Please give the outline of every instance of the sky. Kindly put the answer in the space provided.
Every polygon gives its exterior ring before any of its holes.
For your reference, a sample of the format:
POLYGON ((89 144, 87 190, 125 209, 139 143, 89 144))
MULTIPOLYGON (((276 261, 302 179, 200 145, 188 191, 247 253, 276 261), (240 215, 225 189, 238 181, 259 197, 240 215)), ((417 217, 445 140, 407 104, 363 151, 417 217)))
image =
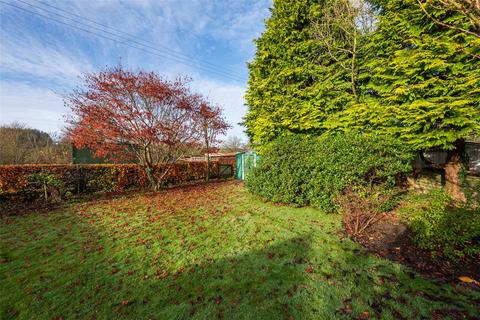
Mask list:
POLYGON ((193 80, 191 84, 192 89, 207 96, 210 100, 223 106, 225 116, 233 128, 228 132, 228 136, 239 136, 246 142, 245 129, 238 124, 246 112, 244 97, 248 75, 247 63, 253 59, 255 52, 254 40, 260 36, 264 29, 264 21, 270 14, 271 0, 75 0, 50 1, 46 0, 0 0, 0 124, 18 122, 49 133, 60 132, 65 124, 64 120, 69 108, 63 104, 63 96, 82 84, 82 74, 99 71, 109 66, 121 64, 127 69, 152 71, 172 79, 179 75, 190 76, 193 80))

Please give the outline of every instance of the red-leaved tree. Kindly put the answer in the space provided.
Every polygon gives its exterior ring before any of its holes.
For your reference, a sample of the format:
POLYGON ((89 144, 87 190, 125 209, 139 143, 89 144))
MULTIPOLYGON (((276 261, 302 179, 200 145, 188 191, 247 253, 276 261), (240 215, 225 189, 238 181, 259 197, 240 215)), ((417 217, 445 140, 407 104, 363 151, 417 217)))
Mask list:
POLYGON ((222 115, 222 108, 218 105, 211 104, 206 99, 200 98, 197 111, 198 111, 197 117, 201 133, 202 141, 207 157, 207 171, 206 180, 208 181, 210 177, 210 157, 211 147, 215 146, 219 142, 218 137, 225 134, 227 130, 231 127, 222 115))
POLYGON ((66 104, 70 106, 73 115, 69 120, 70 125, 67 129, 67 136, 77 148, 89 147, 96 157, 103 157, 119 163, 135 156, 144 167, 152 188, 157 190, 161 187, 171 165, 186 155, 188 151, 201 145, 202 141, 202 132, 199 119, 202 96, 191 93, 187 85, 188 79, 182 77, 170 82, 152 72, 139 71, 135 72, 128 71, 119 66, 98 73, 86 74, 83 88, 73 91, 66 99, 66 104))

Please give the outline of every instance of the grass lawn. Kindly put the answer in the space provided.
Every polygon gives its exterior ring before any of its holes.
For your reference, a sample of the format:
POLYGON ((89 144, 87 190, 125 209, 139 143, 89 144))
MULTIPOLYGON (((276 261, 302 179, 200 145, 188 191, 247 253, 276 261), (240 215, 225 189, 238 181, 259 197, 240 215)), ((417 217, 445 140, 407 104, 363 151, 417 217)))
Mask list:
POLYGON ((172 189, 164 193, 127 195, 115 199, 74 204, 46 213, 4 218, 1 223, 1 261, 0 265, 1 319, 103 319, 124 318, 147 319, 221 318, 228 319, 346 319, 357 318, 408 319, 458 317, 474 318, 480 314, 480 293, 461 284, 455 285, 442 284, 427 280, 401 266, 368 254, 357 244, 341 236, 340 217, 309 208, 295 208, 265 203, 248 193, 242 185, 230 182, 172 189))

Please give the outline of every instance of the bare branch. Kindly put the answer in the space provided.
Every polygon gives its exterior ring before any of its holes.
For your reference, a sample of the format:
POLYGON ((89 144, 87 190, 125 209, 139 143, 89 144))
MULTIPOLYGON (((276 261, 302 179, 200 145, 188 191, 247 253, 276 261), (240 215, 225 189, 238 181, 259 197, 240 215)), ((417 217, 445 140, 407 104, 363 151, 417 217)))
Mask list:
POLYGON ((364 37, 371 33, 374 29, 376 20, 376 13, 374 8, 363 0, 352 3, 347 0, 326 0, 323 4, 320 18, 312 23, 313 36, 321 43, 326 54, 342 68, 350 74, 350 78, 352 93, 358 103, 359 96, 357 87, 358 71, 358 59, 360 54, 366 45, 366 41, 363 41, 364 37))
POLYGON ((452 24, 445 23, 434 17, 427 9, 426 5, 427 1, 425 3, 420 0, 416 0, 422 10, 428 18, 438 25, 451 29, 480 38, 480 0, 438 0, 443 6, 444 9, 450 10, 458 13, 468 18, 472 27, 475 31, 468 30, 452 24))

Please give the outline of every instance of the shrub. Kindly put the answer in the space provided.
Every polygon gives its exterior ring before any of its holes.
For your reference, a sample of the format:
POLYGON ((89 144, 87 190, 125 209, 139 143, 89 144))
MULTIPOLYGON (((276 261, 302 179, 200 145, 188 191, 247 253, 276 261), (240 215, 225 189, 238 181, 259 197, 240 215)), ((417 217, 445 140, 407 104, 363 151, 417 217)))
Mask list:
MULTIPOLYGON (((128 167, 115 166, 111 167, 101 167, 96 169, 90 176, 87 180, 86 187, 91 190, 107 192, 122 191, 131 187, 135 187, 135 183, 131 180, 138 176, 138 172, 128 167)), ((136 185, 139 187, 145 187, 141 182, 136 185)))
POLYGON ((443 190, 435 190, 427 194, 412 196, 405 207, 401 211, 402 216, 413 233, 414 239, 419 247, 431 251, 433 255, 441 253, 448 258, 453 259, 466 255, 471 255, 480 254, 480 210, 467 207, 458 207, 458 203, 454 203, 450 197, 443 190))
POLYGON ((49 195, 52 200, 56 201, 60 200, 60 191, 63 185, 63 183, 57 176, 46 171, 40 171, 39 173, 35 173, 28 176, 29 183, 32 187, 32 191, 42 194, 45 202, 49 202, 49 195))
POLYGON ((300 205, 304 205, 308 203, 306 186, 309 179, 309 175, 313 169, 309 155, 312 146, 308 142, 305 136, 293 136, 286 138, 281 138, 264 149, 261 155, 262 156, 258 167, 254 168, 246 178, 246 185, 250 191, 274 202, 289 203, 300 205))
POLYGON ((301 205, 311 205, 329 211, 333 211, 339 207, 337 199, 347 187, 358 186, 372 186, 380 183, 391 189, 402 174, 411 171, 410 161, 413 157, 412 152, 404 145, 394 139, 376 135, 369 136, 354 132, 342 134, 338 133, 329 136, 313 137, 303 135, 294 135, 281 138, 266 146, 262 151, 260 164, 246 180, 246 184, 250 191, 275 202, 283 202, 301 205))
POLYGON ((357 237, 362 235, 373 225, 383 218, 385 213, 397 206, 401 194, 398 189, 386 188, 383 184, 372 186, 357 186, 353 188, 348 188, 337 200, 342 210, 342 223, 346 232, 353 237, 357 237))

